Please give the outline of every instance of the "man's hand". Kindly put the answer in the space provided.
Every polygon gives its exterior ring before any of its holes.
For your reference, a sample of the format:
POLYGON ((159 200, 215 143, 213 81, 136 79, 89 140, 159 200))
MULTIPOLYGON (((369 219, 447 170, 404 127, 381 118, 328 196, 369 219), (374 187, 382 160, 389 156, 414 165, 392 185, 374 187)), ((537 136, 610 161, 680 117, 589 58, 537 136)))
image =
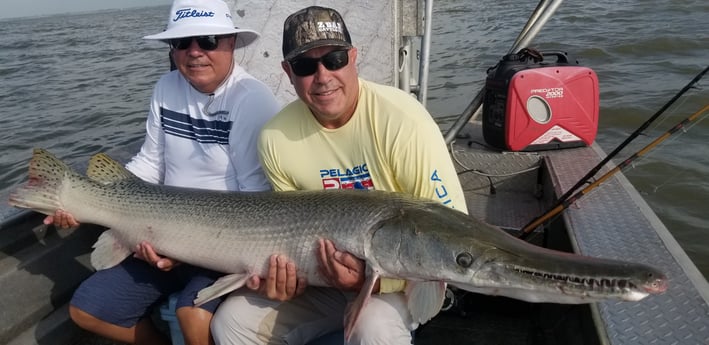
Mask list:
POLYGON ((135 250, 134 257, 145 261, 151 265, 163 271, 169 271, 181 263, 177 261, 169 258, 160 256, 156 253, 153 247, 147 242, 143 241, 137 245, 135 250))
POLYGON ((297 277, 297 272, 295 264, 286 257, 281 255, 272 255, 269 259, 269 269, 267 278, 263 281, 257 276, 253 276, 247 280, 246 285, 249 288, 256 291, 272 300, 287 301, 303 293, 307 285, 306 279, 297 277))
MULTIPOLYGON (((320 272, 328 283, 334 287, 344 290, 359 291, 363 286, 365 279, 365 265, 364 261, 347 252, 338 251, 331 240, 324 239, 319 240, 318 256, 320 272)), ((377 292, 379 288, 377 281, 373 292, 377 292)))
POLYGON ((70 213, 68 213, 62 210, 57 210, 53 216, 48 216, 42 221, 46 225, 54 224, 54 226, 65 229, 78 226, 79 224, 70 213))

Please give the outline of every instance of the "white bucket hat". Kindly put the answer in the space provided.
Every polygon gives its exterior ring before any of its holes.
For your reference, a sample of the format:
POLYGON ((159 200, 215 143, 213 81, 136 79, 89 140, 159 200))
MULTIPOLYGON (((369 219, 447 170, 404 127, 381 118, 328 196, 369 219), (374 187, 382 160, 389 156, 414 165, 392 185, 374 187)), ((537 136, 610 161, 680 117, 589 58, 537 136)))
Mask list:
POLYGON ((235 48, 240 48, 248 45, 255 41, 259 36, 258 32, 248 29, 243 29, 235 27, 233 23, 231 13, 226 3, 220 0, 175 0, 172 5, 166 29, 162 32, 152 35, 144 36, 143 39, 168 41, 169 39, 198 36, 237 34, 237 40, 235 48))

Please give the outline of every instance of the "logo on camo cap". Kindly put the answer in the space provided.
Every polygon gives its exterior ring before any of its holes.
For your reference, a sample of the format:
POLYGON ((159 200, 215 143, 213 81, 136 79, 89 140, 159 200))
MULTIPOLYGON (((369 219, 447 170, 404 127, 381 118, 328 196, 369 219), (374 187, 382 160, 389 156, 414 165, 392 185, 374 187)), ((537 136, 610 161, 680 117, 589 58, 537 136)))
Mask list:
POLYGON ((328 8, 316 6, 311 6, 294 13, 285 20, 283 35, 283 49, 284 60, 289 60, 313 48, 324 46, 337 46, 351 48, 351 38, 344 22, 341 16, 336 10, 328 8))

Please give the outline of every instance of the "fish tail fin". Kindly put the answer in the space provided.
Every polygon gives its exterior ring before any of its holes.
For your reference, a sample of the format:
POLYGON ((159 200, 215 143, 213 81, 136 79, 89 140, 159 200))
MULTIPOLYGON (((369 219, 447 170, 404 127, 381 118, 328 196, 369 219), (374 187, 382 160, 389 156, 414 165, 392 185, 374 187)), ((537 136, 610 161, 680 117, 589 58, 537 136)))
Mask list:
POLYGON ((57 209, 61 209, 60 194, 63 183, 68 175, 78 175, 67 165, 49 152, 40 148, 33 149, 33 155, 29 165, 29 178, 28 182, 11 193, 9 199, 9 204, 14 207, 30 209, 48 215, 53 215, 57 209))
POLYGON ((100 153, 91 157, 89 161, 86 173, 90 179, 103 184, 107 184, 131 178, 135 178, 135 176, 120 163, 116 161, 104 153, 100 153))

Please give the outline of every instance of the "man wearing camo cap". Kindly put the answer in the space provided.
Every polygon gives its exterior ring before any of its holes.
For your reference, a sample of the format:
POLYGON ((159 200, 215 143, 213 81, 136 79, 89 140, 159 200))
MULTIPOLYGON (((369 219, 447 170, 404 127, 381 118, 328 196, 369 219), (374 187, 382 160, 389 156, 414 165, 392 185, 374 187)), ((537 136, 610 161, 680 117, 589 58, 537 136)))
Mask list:
MULTIPOLYGON (((435 200, 467 213, 463 192, 439 128, 424 107, 407 93, 393 87, 381 85, 359 78, 356 70, 357 52, 344 21, 338 12, 329 8, 314 6, 297 11, 285 20, 283 35, 283 68, 300 98, 289 104, 263 127, 259 143, 260 159, 267 176, 276 191, 335 189, 372 189, 401 192, 435 200)), ((342 342, 347 303, 364 301, 358 294, 365 284, 364 262, 348 253, 338 251, 333 242, 324 239, 319 242, 318 256, 322 275, 334 288, 304 287, 306 283, 298 278, 293 264, 280 257, 271 261, 272 279, 252 279, 247 286, 258 291, 233 293, 221 306, 211 323, 216 344, 272 343, 305 344, 326 334, 335 338, 333 344, 342 342)), ((411 344, 411 333, 418 325, 411 316, 404 293, 407 281, 382 278, 376 281, 371 296, 366 290, 362 296, 369 296, 357 319, 345 333, 348 344, 411 344)), ((344 214, 348 205, 341 205, 344 214)))

